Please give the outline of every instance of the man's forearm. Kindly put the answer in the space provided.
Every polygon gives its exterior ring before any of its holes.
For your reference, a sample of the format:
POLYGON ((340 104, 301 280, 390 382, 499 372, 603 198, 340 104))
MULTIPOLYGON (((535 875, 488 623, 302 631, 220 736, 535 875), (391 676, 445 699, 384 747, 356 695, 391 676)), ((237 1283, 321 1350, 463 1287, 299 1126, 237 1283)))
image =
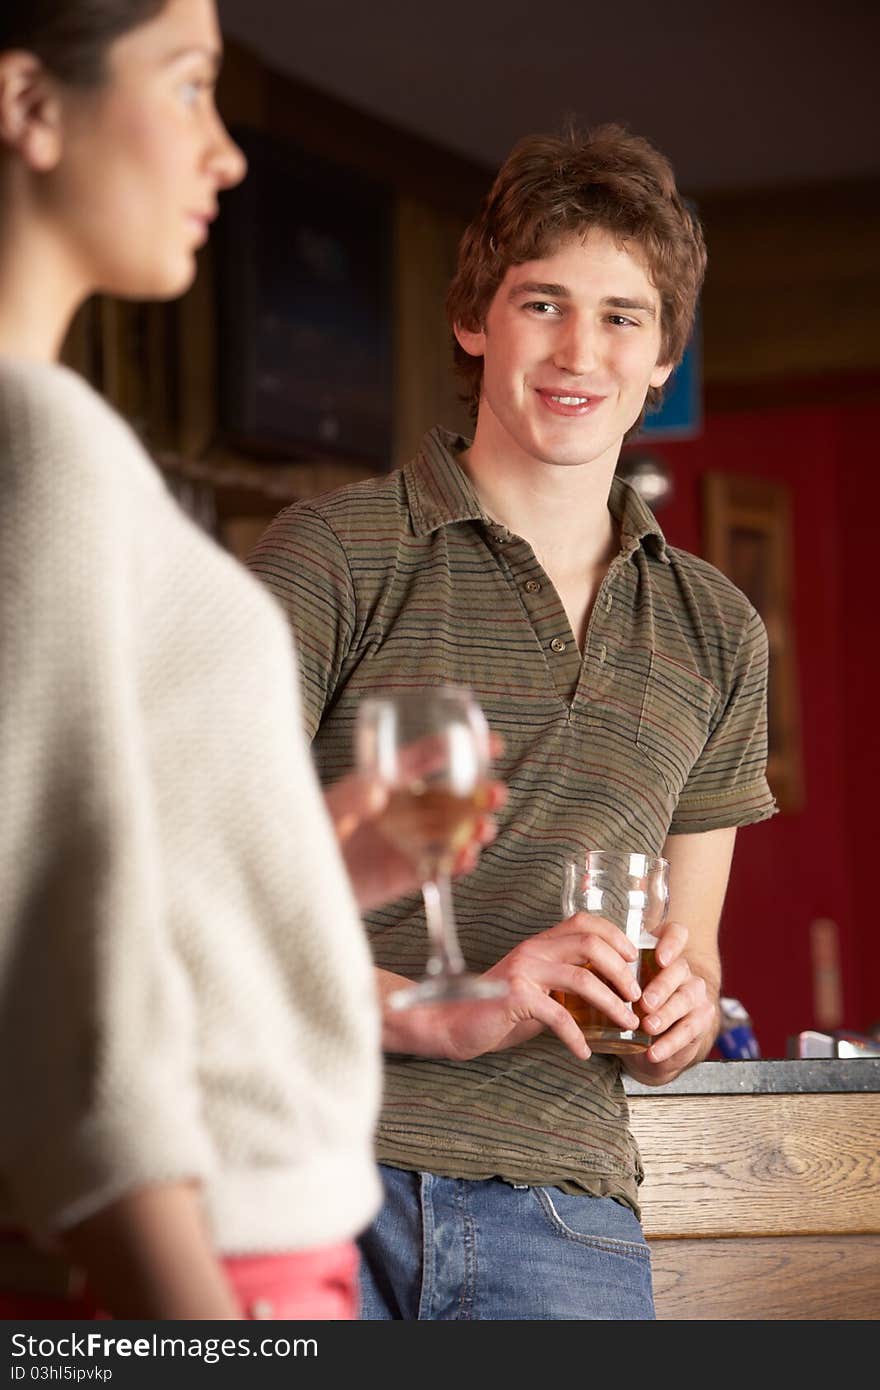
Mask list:
POLYGON ((684 954, 693 974, 705 982, 709 1001, 712 1007, 711 1019, 701 1036, 698 1054, 687 1066, 705 1060, 711 1051, 720 1030, 721 1012, 720 1008, 721 968, 720 959, 716 953, 710 957, 686 950, 684 954))

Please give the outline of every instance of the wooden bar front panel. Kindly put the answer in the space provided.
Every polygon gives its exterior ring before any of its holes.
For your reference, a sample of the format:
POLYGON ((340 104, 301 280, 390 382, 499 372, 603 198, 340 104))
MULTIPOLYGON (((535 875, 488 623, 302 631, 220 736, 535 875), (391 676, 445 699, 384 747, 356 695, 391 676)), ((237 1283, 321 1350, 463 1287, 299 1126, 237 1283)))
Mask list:
POLYGON ((667 1319, 880 1318, 880 1093, 670 1095, 630 1096, 632 1123, 647 1173, 640 1194, 644 1229, 651 1245, 658 1317, 667 1319))

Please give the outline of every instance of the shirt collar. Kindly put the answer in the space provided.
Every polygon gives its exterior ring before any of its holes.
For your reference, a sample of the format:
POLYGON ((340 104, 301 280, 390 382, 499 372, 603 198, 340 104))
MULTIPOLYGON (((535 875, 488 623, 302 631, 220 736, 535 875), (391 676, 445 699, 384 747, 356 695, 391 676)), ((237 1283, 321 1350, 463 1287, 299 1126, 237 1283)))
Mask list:
MULTIPOLYGON (((418 535, 426 535, 447 525, 468 521, 480 521, 497 530, 497 525, 486 514, 466 473, 456 460, 456 455, 470 447, 471 440, 437 426, 425 435, 419 454, 403 470, 414 531, 418 535)), ((609 509, 620 526, 622 554, 628 558, 646 541, 664 562, 669 563, 665 538, 652 513, 635 490, 621 479, 614 477, 609 497, 609 509)))
POLYGON ((620 528, 621 542, 621 553, 629 558, 640 545, 647 545, 664 563, 670 563, 665 537, 650 509, 632 485, 615 475, 612 481, 608 505, 620 528))
POLYGON ((447 525, 470 520, 489 521, 466 473, 456 460, 456 455, 469 447, 471 441, 438 426, 425 434, 419 454, 403 469, 414 530, 417 535, 426 535, 447 525))

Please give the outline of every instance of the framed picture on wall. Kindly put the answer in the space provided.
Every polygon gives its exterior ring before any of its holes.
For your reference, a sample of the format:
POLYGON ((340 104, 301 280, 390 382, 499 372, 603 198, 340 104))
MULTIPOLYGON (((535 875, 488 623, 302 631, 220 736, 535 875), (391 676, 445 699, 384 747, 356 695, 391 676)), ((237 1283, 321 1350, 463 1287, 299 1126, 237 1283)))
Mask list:
POLYGON ((740 475, 709 473, 703 479, 704 556, 726 575, 746 594, 764 621, 767 630, 769 651, 768 727, 768 779, 781 811, 796 812, 803 806, 803 777, 800 735, 800 711, 791 608, 792 575, 789 489, 779 482, 740 475))
POLYGON ((392 442, 392 314, 393 200, 388 188, 264 133, 236 126, 232 133, 248 158, 249 174, 243 184, 226 194, 216 240, 216 279, 220 381, 219 418, 224 441, 255 457, 340 457, 371 460, 380 470, 389 467, 392 442))

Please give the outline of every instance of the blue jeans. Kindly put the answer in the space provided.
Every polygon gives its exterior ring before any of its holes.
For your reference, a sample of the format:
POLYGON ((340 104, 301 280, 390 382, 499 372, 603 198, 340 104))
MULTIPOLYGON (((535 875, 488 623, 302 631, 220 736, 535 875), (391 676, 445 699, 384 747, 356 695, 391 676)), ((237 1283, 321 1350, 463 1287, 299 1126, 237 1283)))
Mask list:
POLYGON ((634 1212, 611 1199, 566 1194, 554 1187, 516 1187, 498 1180, 475 1181, 446 1178, 381 1166, 386 1198, 377 1219, 361 1239, 361 1318, 368 1320, 649 1320, 654 1318, 649 1250, 634 1212))

